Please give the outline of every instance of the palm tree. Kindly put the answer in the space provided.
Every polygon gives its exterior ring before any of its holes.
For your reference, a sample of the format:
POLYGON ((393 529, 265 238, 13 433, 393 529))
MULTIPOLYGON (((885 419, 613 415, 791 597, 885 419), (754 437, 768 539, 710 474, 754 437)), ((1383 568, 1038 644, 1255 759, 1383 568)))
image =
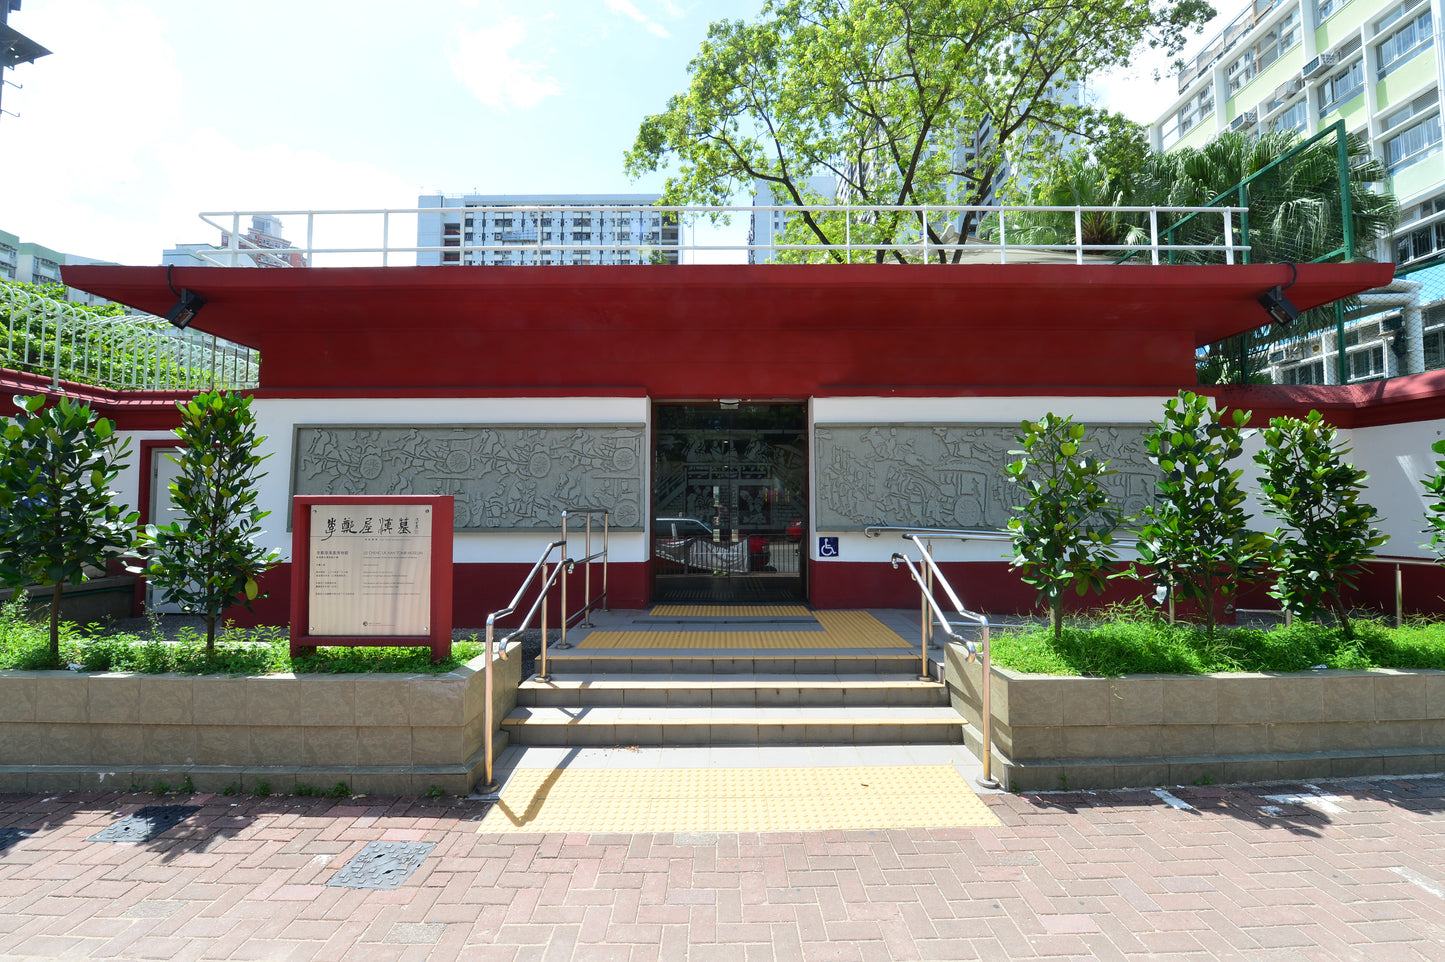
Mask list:
MULTIPOLYGON (((1155 197, 1152 203, 1168 206, 1232 205, 1249 207, 1248 238, 1251 262, 1335 260, 1372 255, 1378 242, 1388 236, 1398 219, 1398 205, 1390 192, 1376 188, 1387 180, 1387 170, 1371 155, 1363 139, 1346 134, 1353 249, 1346 245, 1339 166, 1339 144, 1335 137, 1302 138, 1294 131, 1275 131, 1253 138, 1240 132, 1226 132, 1199 148, 1185 148, 1166 155, 1152 155, 1139 180, 1143 195, 1155 197)), ((1197 231, 1213 231, 1214 238, 1189 237, 1189 242, 1222 242, 1216 218, 1198 218, 1197 231)), ((1151 203, 1136 195, 1135 203, 1151 203)))

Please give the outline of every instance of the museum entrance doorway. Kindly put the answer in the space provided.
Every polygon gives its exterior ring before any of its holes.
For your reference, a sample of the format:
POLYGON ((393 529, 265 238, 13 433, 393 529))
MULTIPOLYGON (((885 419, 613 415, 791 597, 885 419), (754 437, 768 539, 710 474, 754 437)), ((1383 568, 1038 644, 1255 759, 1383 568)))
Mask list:
POLYGON ((806 405, 795 404, 655 404, 654 411, 652 551, 654 602, 725 604, 797 602, 806 598, 806 567, 803 560, 807 521, 806 405))

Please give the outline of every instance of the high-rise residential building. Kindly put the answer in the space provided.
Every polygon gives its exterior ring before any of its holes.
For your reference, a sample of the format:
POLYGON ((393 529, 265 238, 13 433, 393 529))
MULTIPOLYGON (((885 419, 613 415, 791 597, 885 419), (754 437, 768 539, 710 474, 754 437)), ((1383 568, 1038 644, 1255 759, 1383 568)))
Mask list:
MULTIPOLYGON (((781 206, 794 206, 791 197, 777 195, 769 182, 759 179, 755 181, 752 204, 755 209, 752 213, 748 237, 749 248, 748 263, 769 263, 776 259, 776 252, 772 249, 775 244, 782 243, 790 219, 798 215, 794 212, 760 209, 781 206)), ((818 175, 807 179, 806 189, 817 194, 819 203, 836 203, 837 179, 830 175, 818 175)))
POLYGON ((1401 205, 1401 223, 1381 257, 1405 265, 1445 252, 1445 163, 1441 156, 1442 45, 1438 30, 1439 0, 1256 0, 1186 63, 1178 76, 1178 98, 1150 128, 1151 145, 1157 150, 1198 147, 1227 129, 1258 133, 1286 129, 1310 135, 1341 120, 1349 131, 1362 137, 1390 173, 1390 186, 1401 205))
POLYGON ((417 247, 435 249, 417 252, 417 266, 458 265, 598 265, 679 263, 680 228, 677 215, 660 209, 649 211, 660 199, 656 194, 553 194, 497 195, 436 193, 419 196, 418 208, 436 208, 436 213, 418 214, 417 247))
MULTIPOLYGON (((63 284, 60 268, 66 265, 112 263, 87 257, 57 251, 36 243, 21 241, 17 235, 0 230, 0 280, 37 284, 63 284)), ((78 289, 66 288, 66 299, 75 303, 95 305, 109 303, 102 298, 78 289)))

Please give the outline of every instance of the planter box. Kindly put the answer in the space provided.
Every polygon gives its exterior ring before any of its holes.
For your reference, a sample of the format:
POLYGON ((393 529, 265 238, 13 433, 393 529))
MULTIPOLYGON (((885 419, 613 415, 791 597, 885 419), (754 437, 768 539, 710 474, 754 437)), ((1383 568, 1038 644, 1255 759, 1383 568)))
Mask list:
MULTIPOLYGON (((1238 782, 1445 771, 1445 671, 1323 671, 1283 674, 1226 673, 1200 676, 1142 675, 1107 678, 1039 676, 994 667, 991 686, 993 773, 1006 788, 1024 790, 1133 787, 1211 782, 1238 782)), ((980 665, 966 663, 957 646, 947 646, 945 674, 953 706, 970 722, 965 741, 981 756, 980 665)))
MULTIPOLYGON (((484 770, 484 661, 480 657, 447 674, 294 674, 259 676, 203 676, 53 671, 0 671, 0 792, 150 788, 160 781, 177 787, 188 775, 199 791, 219 791, 232 783, 247 791, 266 781, 274 793, 288 793, 300 783, 324 789, 344 780, 358 794, 418 794, 434 785, 451 794, 467 794, 484 770)), ((494 748, 498 754, 506 743, 499 722, 515 706, 521 674, 520 645, 511 646, 508 659, 493 662, 494 748)))

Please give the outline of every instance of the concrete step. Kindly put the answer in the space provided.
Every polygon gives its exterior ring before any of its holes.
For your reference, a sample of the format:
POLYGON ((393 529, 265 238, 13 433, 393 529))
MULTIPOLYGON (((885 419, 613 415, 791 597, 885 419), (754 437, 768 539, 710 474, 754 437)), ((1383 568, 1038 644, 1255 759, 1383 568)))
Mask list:
POLYGON ((872 707, 895 706, 938 707, 949 705, 947 689, 942 683, 911 678, 881 678, 875 675, 768 674, 755 676, 675 675, 661 676, 654 673, 603 676, 599 678, 555 674, 546 682, 535 676, 520 684, 519 704, 531 707, 781 707, 872 707))
POLYGON ((628 673, 722 675, 783 674, 860 674, 917 676, 922 668, 918 650, 891 648, 869 649, 596 649, 592 648, 548 650, 548 673, 552 675, 588 675, 628 673))
POLYGON ((881 707, 590 707, 574 708, 519 706, 501 723, 516 744, 564 746, 780 745, 824 745, 936 743, 962 743, 966 724, 952 707, 885 706, 881 707))

